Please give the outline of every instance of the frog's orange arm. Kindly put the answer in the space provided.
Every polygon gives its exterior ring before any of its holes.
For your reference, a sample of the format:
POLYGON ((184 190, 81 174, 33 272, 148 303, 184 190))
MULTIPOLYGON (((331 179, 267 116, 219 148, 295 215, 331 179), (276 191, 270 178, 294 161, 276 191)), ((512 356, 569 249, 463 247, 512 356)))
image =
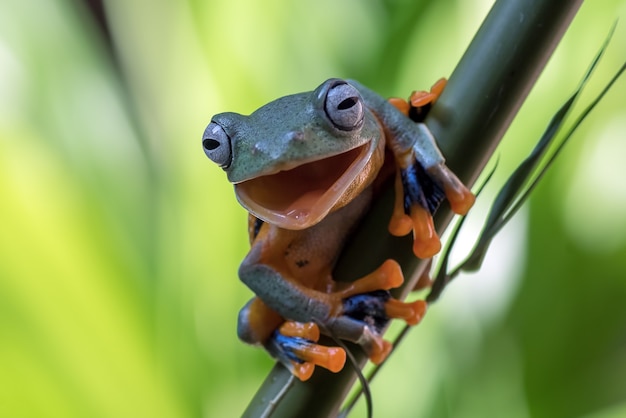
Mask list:
MULTIPOLYGON (((432 220, 432 214, 438 203, 440 189, 449 201, 452 209, 455 213, 464 214, 471 208, 475 199, 473 195, 443 163, 431 165, 426 171, 415 160, 415 152, 413 148, 403 149, 393 146, 397 169, 395 188, 396 196, 392 218, 389 225, 389 230, 392 235, 402 236, 414 231, 414 244, 413 251, 419 258, 428 258, 439 252, 441 245, 432 220)), ((447 81, 443 78, 435 83, 429 91, 414 91, 407 102, 396 98, 388 100, 391 104, 415 122, 421 122, 442 93, 447 81)))

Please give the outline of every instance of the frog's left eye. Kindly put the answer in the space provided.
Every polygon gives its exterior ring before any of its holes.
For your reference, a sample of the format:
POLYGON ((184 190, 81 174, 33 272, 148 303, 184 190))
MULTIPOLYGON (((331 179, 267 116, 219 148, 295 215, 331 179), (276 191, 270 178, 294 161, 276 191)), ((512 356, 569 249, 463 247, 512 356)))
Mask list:
POLYGON ((211 122, 207 127, 203 135, 202 141, 205 154, 214 162, 224 169, 228 168, 231 162, 232 156, 231 146, 229 137, 221 126, 214 122, 211 122))
POLYGON ((327 94, 325 104, 325 111, 328 117, 335 126, 340 130, 349 131, 357 128, 362 125, 364 114, 362 99, 357 89, 351 85, 346 83, 341 83, 330 88, 327 94))

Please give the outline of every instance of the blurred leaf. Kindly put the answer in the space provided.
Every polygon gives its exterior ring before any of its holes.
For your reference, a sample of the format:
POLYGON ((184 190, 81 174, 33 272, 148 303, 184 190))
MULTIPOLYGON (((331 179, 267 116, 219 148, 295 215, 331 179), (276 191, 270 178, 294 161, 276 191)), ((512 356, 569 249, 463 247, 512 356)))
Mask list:
POLYGON ((557 111, 550 121, 546 130, 530 154, 517 168, 511 175, 496 197, 475 247, 467 258, 456 270, 455 275, 461 270, 466 271, 475 271, 479 269, 494 237, 508 222, 522 206, 561 150, 572 136, 575 130, 602 98, 624 70, 624 66, 616 73, 603 90, 582 113, 571 128, 564 136, 557 148, 552 155, 538 171, 537 167, 559 132, 573 106, 600 60, 607 47, 615 29, 614 24, 605 41, 576 90, 557 111), (531 177, 535 177, 531 183, 526 185, 531 177))

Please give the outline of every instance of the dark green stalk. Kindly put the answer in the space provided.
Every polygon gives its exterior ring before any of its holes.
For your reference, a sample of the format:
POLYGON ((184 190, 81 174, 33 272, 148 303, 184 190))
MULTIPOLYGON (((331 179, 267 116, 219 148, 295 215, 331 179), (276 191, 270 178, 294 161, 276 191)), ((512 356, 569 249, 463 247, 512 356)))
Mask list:
MULTIPOLYGON (((426 123, 435 135, 452 170, 467 184, 473 184, 492 154, 581 4, 582 0, 559 1, 541 0, 498 0, 450 78, 446 90, 431 111, 426 123)), ((306 383, 290 380, 290 374, 281 366, 276 365, 245 411, 244 416, 255 417, 321 417, 336 416, 355 379, 355 372, 347 367, 338 375, 317 370, 312 379, 306 383)), ((335 278, 352 279, 370 272, 388 257, 400 261, 407 281, 395 296, 405 297, 426 265, 425 261, 415 259, 411 252, 411 239, 390 237, 386 230, 392 203, 392 191, 390 190, 374 206, 343 253, 335 272, 335 278)), ((442 208, 436 219, 437 229, 442 232, 452 217, 448 208, 442 208)), ((362 365, 366 361, 359 349, 355 347, 355 355, 362 365)))

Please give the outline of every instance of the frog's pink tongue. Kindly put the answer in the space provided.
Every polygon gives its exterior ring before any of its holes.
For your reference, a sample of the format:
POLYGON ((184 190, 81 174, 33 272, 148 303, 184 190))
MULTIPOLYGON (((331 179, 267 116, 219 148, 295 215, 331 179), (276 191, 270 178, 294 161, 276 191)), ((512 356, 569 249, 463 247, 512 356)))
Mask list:
POLYGON ((366 164, 372 152, 370 143, 335 156, 304 164, 287 171, 281 171, 277 173, 256 178, 235 185, 236 194, 242 205, 258 218, 286 229, 303 229, 318 223, 335 205, 366 164))

